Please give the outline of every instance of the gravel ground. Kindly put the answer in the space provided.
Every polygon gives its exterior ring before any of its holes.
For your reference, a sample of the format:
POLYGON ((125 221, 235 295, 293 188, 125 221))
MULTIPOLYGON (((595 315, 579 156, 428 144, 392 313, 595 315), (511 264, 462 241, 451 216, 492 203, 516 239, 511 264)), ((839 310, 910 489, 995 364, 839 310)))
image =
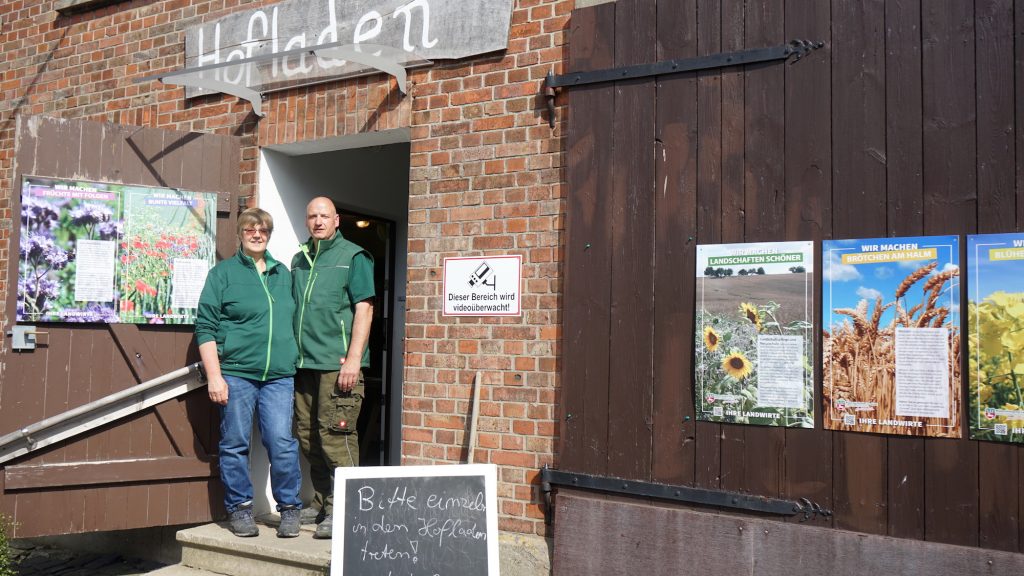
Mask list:
POLYGON ((164 566, 152 561, 127 558, 114 554, 97 554, 74 552, 64 549, 37 545, 27 540, 11 540, 10 547, 18 576, 135 576, 145 574, 164 566))

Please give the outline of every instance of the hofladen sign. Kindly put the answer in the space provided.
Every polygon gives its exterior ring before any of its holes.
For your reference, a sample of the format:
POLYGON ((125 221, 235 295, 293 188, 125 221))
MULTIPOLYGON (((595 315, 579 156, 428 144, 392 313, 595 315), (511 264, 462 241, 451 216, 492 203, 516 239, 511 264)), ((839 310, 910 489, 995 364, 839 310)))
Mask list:
POLYGON ((263 91, 265 86, 320 82, 352 74, 353 66, 345 60, 302 51, 325 45, 351 45, 359 52, 363 46, 367 54, 391 56, 399 51, 409 56, 408 61, 455 59, 501 50, 507 47, 513 0, 292 0, 257 9, 240 12, 188 29, 186 37, 186 68, 196 68, 247 60, 255 57, 284 53, 259 80, 264 86, 253 85, 251 74, 241 67, 216 70, 217 79, 263 91))

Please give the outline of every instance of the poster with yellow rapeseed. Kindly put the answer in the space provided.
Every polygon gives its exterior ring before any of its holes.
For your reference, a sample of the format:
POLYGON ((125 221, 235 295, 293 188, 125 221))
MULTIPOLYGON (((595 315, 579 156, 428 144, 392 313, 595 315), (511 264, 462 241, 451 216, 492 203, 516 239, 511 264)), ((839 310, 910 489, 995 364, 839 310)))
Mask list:
POLYGON ((697 318, 695 338, 695 395, 697 419, 718 422, 808 428, 814 427, 813 370, 813 242, 790 242, 702 245, 697 247, 697 318))
POLYGON ((823 399, 826 429, 921 436, 961 437, 959 278, 958 236, 936 236, 825 241, 822 248, 823 286, 823 399))
POLYGON ((969 400, 970 438, 974 439, 1005 442, 1024 443, 1024 333, 1024 234, 968 235, 968 284, 969 400))

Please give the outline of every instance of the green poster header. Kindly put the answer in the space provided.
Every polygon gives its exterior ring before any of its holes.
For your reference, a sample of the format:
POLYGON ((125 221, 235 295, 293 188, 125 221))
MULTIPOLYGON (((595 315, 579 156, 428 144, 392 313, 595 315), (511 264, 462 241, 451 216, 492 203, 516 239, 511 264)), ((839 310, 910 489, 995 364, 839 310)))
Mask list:
POLYGON ((708 258, 708 266, 725 266, 740 265, 763 264, 796 263, 803 262, 803 253, 796 253, 753 254, 726 256, 716 256, 708 258))

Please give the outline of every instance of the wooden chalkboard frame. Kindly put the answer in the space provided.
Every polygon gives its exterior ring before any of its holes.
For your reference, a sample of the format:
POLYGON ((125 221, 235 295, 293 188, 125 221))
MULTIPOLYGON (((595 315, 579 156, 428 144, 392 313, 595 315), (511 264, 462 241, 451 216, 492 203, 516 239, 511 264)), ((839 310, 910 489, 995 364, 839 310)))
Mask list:
POLYGON ((331 576, 344 576, 344 549, 347 532, 346 522, 347 514, 346 487, 349 480, 397 478, 458 477, 474 476, 483 478, 484 484, 486 512, 487 576, 499 576, 498 510, 497 505, 497 467, 493 464, 462 464, 457 465, 355 467, 336 469, 334 491, 335 497, 333 535, 331 551, 331 576))

